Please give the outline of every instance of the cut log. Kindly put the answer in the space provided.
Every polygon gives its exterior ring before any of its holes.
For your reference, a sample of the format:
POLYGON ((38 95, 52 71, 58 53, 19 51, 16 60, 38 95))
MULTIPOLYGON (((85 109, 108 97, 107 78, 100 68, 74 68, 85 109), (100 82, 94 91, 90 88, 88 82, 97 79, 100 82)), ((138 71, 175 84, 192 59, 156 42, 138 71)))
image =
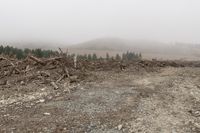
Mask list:
POLYGON ((29 58, 38 63, 42 65, 46 65, 46 63, 37 58, 33 56, 29 56, 29 58))
POLYGON ((46 60, 46 62, 54 61, 57 60, 58 61, 62 59, 64 57, 54 57, 56 58, 51 58, 46 60))

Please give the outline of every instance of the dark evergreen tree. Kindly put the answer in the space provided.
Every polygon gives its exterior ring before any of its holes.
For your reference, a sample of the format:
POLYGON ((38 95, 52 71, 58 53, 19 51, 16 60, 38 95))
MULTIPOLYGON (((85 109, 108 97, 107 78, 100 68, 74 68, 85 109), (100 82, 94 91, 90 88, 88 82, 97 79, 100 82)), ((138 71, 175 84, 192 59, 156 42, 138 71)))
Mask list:
POLYGON ((92 59, 93 60, 97 60, 97 55, 94 53, 93 52, 92 59))
POLYGON ((92 60, 92 58, 91 54, 88 54, 87 58, 88 60, 92 60))
POLYGON ((110 58, 110 57, 108 53, 106 53, 106 59, 109 60, 110 58))
POLYGON ((117 60, 121 60, 121 56, 118 54, 117 53, 115 59, 117 60))
POLYGON ((139 53, 139 58, 142 59, 142 55, 143 54, 139 53))

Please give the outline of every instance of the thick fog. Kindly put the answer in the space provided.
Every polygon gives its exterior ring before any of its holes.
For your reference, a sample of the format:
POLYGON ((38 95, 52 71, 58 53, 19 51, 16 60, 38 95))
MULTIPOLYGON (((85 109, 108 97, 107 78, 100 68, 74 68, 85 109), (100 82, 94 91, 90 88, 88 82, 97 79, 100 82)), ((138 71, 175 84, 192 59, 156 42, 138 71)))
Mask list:
POLYGON ((200 43, 200 0, 0 0, 0 41, 47 41, 69 43, 76 43, 96 38, 107 37, 117 37, 129 39, 147 39, 168 42, 181 42, 200 43))

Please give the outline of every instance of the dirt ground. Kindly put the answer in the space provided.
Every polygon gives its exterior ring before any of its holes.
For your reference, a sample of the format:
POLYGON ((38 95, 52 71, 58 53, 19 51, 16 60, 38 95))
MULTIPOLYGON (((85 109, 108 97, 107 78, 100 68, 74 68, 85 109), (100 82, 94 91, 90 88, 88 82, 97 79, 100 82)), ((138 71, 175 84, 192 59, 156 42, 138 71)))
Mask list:
POLYGON ((130 68, 123 71, 110 70, 108 71, 90 71, 87 79, 78 83, 68 83, 66 80, 66 89, 62 89, 54 90, 52 86, 45 85, 32 82, 26 85, 18 85, 6 88, 7 87, 0 87, 0 132, 5 133, 25 133, 29 132, 42 133, 126 133, 200 133, 200 68, 184 67, 185 68, 166 67, 153 72, 139 71, 134 71, 130 68))

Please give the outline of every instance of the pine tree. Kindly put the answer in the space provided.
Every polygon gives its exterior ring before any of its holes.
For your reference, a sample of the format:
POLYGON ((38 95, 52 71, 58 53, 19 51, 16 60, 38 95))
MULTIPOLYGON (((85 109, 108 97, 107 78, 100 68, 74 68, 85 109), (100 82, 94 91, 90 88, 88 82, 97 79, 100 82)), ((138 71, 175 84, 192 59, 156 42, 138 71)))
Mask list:
POLYGON ((16 58, 19 59, 23 59, 24 57, 24 55, 23 50, 19 49, 16 51, 16 58))
POLYGON ((92 59, 93 60, 97 60, 97 55, 94 53, 93 52, 92 59))
POLYGON ((0 54, 4 53, 3 52, 4 48, 1 44, 0 49, 0 54))
POLYGON ((117 60, 121 60, 121 56, 118 54, 117 53, 115 59, 117 60))
POLYGON ((139 53, 139 59, 142 59, 142 55, 143 54, 139 53))
POLYGON ((91 54, 88 54, 87 58, 88 60, 92 60, 92 58, 91 54))
POLYGON ((109 60, 110 58, 110 57, 108 53, 106 53, 106 59, 109 60))

